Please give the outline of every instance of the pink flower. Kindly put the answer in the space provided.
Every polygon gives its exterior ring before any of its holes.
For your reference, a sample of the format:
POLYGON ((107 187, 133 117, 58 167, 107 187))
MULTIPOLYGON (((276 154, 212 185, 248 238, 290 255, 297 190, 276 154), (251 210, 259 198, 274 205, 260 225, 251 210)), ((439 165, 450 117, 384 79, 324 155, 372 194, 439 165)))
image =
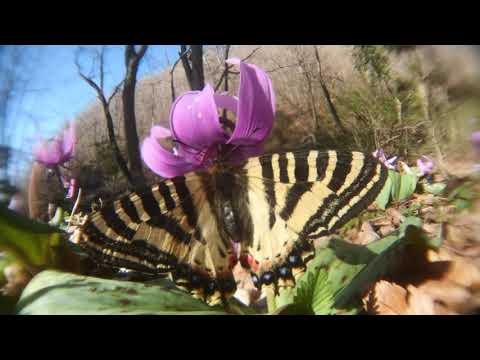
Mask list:
POLYGON ((74 197, 77 190, 77 183, 75 178, 71 178, 69 182, 66 183, 67 193, 66 198, 69 199, 73 198, 74 197))
POLYGON ((75 139, 75 129, 73 124, 70 124, 68 128, 64 130, 62 134, 51 140, 49 140, 35 146, 33 151, 35 160, 47 167, 52 169, 70 160, 73 155, 75 139))
POLYGON ((434 167, 434 163, 432 159, 427 156, 423 155, 417 161, 417 167, 419 171, 420 176, 424 176, 429 174, 433 172, 434 167))
POLYGON ((398 156, 395 156, 389 159, 387 159, 385 154, 383 148, 379 148, 372 153, 372 156, 376 158, 381 162, 388 168, 391 169, 395 169, 396 159, 397 161, 398 156))
POLYGON ((215 94, 212 86, 207 84, 202 91, 193 91, 185 93, 175 100, 170 115, 170 130, 159 126, 152 127, 150 134, 143 142, 141 152, 143 160, 151 170, 162 177, 169 178, 181 175, 187 172, 208 168, 216 161, 223 161, 235 164, 239 163, 252 156, 256 156, 264 153, 262 143, 272 130, 275 111, 275 98, 271 81, 265 72, 254 65, 244 63, 237 59, 228 59, 227 63, 239 65, 240 69, 240 85, 237 97, 223 94, 215 94), (219 109, 226 109, 236 114, 236 122, 235 127, 231 133, 222 126, 218 113, 219 109), (172 137, 175 146, 172 152, 161 146, 158 140, 172 137))
POLYGON ((478 152, 480 155, 480 131, 476 131, 471 134, 471 141, 474 148, 476 152, 478 152))

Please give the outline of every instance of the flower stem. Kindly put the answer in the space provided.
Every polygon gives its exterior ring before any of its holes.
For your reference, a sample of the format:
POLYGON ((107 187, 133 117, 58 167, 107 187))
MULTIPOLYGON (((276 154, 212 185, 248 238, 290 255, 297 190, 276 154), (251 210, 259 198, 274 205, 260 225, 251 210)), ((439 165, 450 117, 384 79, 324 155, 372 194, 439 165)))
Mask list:
POLYGON ((268 312, 269 314, 273 314, 276 309, 276 305, 275 296, 273 285, 269 286, 266 286, 265 291, 266 291, 267 301, 267 306, 268 312))

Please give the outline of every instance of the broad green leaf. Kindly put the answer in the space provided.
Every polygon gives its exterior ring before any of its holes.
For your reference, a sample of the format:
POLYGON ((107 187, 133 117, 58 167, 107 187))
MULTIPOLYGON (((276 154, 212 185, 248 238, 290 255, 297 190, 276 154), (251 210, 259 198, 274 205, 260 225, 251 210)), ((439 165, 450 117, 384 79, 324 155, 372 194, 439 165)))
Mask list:
POLYGON ((309 314, 313 313, 322 314, 354 314, 359 312, 360 308, 355 306, 355 298, 376 281, 391 270, 396 258, 402 257, 403 246, 408 243, 418 243, 423 246, 432 246, 436 244, 427 244, 427 237, 421 236, 421 219, 409 216, 397 231, 385 237, 366 246, 355 245, 335 238, 331 239, 326 247, 317 250, 316 256, 309 265, 307 271, 297 282, 293 304, 282 310, 281 314, 309 314))
POLYGON ((45 224, 33 221, 20 215, 6 208, 0 208, 0 251, 5 251, 22 263, 30 266, 42 268, 43 267, 53 267, 57 266, 59 259, 58 252, 61 246, 61 236, 58 230, 45 224))
POLYGON ((311 303, 312 309, 315 315, 328 315, 332 314, 332 307, 334 303, 332 290, 328 279, 328 275, 326 269, 321 269, 318 273, 314 288, 312 299, 311 303))
POLYGON ((418 179, 415 175, 409 174, 403 174, 401 175, 400 176, 400 185, 398 191, 399 192, 395 194, 395 200, 398 201, 402 201, 410 197, 415 191, 418 179))
POLYGON ((398 201, 400 191, 401 179, 401 174, 393 170, 389 170, 388 175, 389 180, 390 178, 391 184, 391 199, 395 201, 398 201))
POLYGON ((392 180, 390 176, 388 176, 384 186, 381 191, 379 195, 377 197, 375 201, 379 208, 385 210, 386 207, 389 202, 391 196, 392 188, 392 180))
POLYGON ((24 315, 30 314, 34 315, 43 314, 90 314, 94 315, 149 314, 218 314, 226 314, 225 310, 219 306, 211 307, 202 301, 195 299, 186 292, 179 289, 170 281, 165 279, 157 280, 153 283, 142 283, 103 279, 50 270, 46 270, 40 273, 32 279, 21 295, 16 307, 16 313, 24 315))
POLYGON ((49 221, 49 225, 56 226, 58 226, 63 222, 64 218, 64 211, 61 207, 57 207, 54 217, 49 221))
POLYGON ((440 194, 445 190, 446 186, 446 184, 444 183, 437 183, 431 184, 425 183, 427 184, 423 184, 423 188, 425 192, 431 193, 435 195, 439 195, 440 194))

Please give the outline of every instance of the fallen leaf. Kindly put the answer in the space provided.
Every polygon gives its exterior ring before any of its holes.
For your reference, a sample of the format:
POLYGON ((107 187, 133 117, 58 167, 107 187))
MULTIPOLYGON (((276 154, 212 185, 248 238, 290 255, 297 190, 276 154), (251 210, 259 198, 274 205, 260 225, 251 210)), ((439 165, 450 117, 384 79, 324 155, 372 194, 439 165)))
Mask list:
POLYGON ((369 314, 380 315, 431 315, 435 314, 434 305, 434 301, 426 293, 412 285, 408 285, 406 289, 400 285, 383 280, 381 280, 375 284, 373 289, 363 298, 364 308, 369 314))
POLYGON ((405 220, 405 218, 397 209, 393 208, 388 208, 385 213, 387 217, 394 226, 397 227, 405 220))
POLYGON ((360 230, 355 238, 353 242, 356 244, 361 245, 366 245, 380 238, 374 230, 373 228, 368 221, 367 221, 362 224, 362 225, 360 230))
POLYGON ((408 308, 407 299, 407 290, 399 285, 382 280, 380 280, 375 284, 373 289, 363 298, 364 308, 369 314, 376 315, 396 315, 405 314, 408 308))
POLYGON ((388 225, 384 226, 381 226, 378 231, 379 233, 382 237, 386 236, 394 231, 395 231, 395 227, 392 225, 388 225))
POLYGON ((434 306, 434 302, 432 298, 426 293, 422 290, 412 285, 407 286, 408 296, 408 305, 406 315, 434 315, 435 313, 434 306))
POLYGON ((12 296, 16 297, 20 295, 30 280, 31 280, 32 276, 22 265, 18 264, 13 264, 4 268, 4 274, 6 279, 6 283, 1 290, 4 294, 8 296, 12 296))

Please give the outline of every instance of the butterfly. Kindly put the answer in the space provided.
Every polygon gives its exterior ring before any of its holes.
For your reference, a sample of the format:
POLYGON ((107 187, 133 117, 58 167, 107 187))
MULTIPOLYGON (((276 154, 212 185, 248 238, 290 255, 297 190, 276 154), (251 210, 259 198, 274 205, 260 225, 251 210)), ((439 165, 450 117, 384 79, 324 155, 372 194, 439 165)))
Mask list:
POLYGON ((313 241, 335 231, 370 205, 381 191, 387 178, 387 168, 371 155, 360 152, 302 150, 263 155, 249 159, 241 165, 235 166, 219 162, 205 171, 190 173, 163 181, 143 190, 128 194, 83 217, 75 224, 71 240, 81 246, 95 261, 112 267, 129 269, 153 275, 169 275, 176 284, 211 305, 219 304, 235 293, 236 285, 232 270, 237 262, 250 270, 253 282, 258 289, 267 286, 277 291, 282 287, 292 287, 314 255, 313 241))

